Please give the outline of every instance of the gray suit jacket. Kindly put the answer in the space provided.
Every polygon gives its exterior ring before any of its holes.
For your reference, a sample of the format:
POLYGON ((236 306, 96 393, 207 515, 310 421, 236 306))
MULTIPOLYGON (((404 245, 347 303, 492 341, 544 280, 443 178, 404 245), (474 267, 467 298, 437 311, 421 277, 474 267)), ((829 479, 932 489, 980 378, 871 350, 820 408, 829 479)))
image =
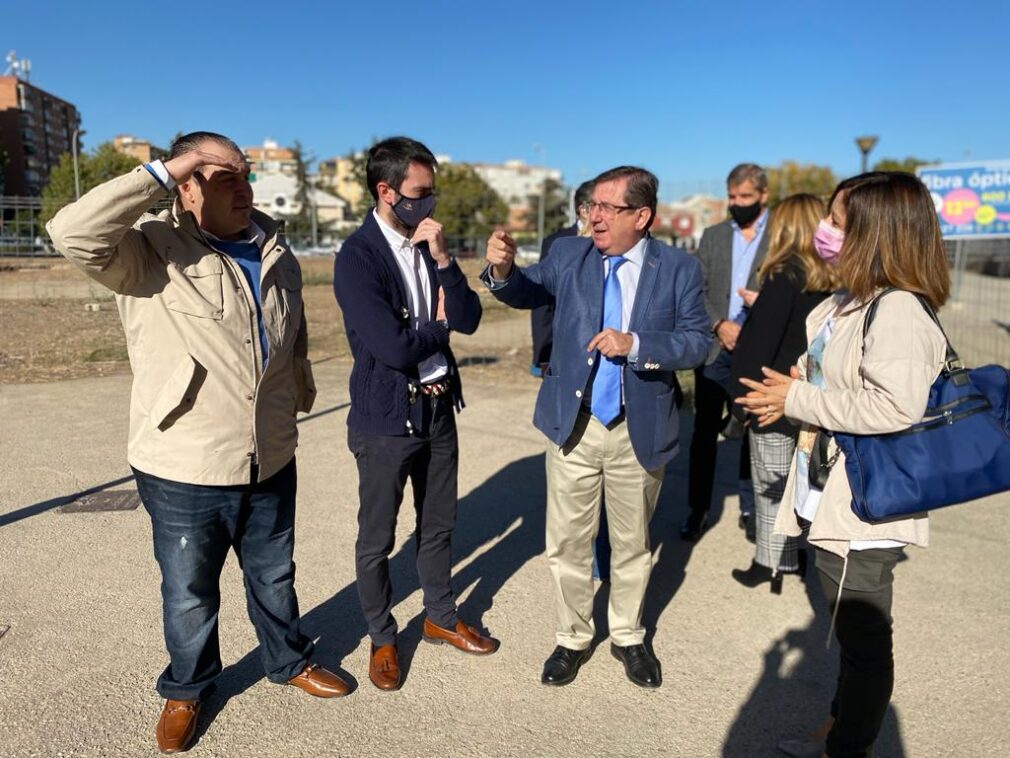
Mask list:
MULTIPOLYGON (((717 321, 728 317, 732 271, 733 228, 731 219, 728 219, 705 229, 696 254, 701 264, 704 286, 704 301, 710 325, 714 325, 717 321)), ((766 223, 765 232, 760 242, 749 273, 747 284, 748 289, 758 290, 757 272, 767 252, 768 246, 768 228, 766 223)), ((721 345, 717 339, 713 341, 705 364, 713 363, 721 349, 721 345)))

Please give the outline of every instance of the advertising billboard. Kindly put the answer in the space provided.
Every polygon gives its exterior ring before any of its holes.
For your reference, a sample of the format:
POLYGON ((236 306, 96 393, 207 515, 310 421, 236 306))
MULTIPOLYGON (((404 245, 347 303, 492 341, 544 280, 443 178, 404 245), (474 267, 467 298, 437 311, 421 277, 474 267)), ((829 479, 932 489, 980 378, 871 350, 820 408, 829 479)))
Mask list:
POLYGON ((938 214, 944 238, 953 240, 1010 237, 1010 161, 982 161, 969 163, 944 164, 920 167, 916 172, 931 194, 938 214))

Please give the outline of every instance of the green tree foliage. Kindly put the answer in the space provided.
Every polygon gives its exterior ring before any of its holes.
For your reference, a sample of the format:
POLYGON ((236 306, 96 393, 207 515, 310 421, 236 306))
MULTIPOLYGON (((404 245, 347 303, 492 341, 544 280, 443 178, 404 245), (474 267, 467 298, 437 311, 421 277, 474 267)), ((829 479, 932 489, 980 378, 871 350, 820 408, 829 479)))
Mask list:
MULTIPOLYGON (((117 152, 110 141, 98 146, 93 152, 79 154, 80 187, 82 195, 91 189, 117 176, 124 174, 139 165, 139 161, 134 157, 117 152)), ((59 164, 50 172, 47 182, 41 193, 42 207, 40 215, 40 223, 44 225, 55 215, 58 210, 75 199, 75 186, 73 161, 70 153, 66 153, 61 156, 59 164)))
POLYGON ((508 217, 508 207, 500 197, 476 172, 471 166, 464 164, 447 164, 439 168, 436 181, 438 199, 435 218, 443 224, 445 235, 453 237, 483 238, 490 234, 494 228, 504 224, 508 217))
POLYGON ((917 168, 921 166, 939 163, 939 160, 928 161, 911 156, 901 160, 890 158, 884 158, 876 162, 873 166, 873 170, 878 171, 901 171, 910 173, 914 173, 917 168))
POLYGON ((801 193, 808 193, 827 199, 838 183, 838 179, 829 167, 812 164, 800 164, 794 161, 785 161, 777 167, 766 169, 769 181, 769 205, 774 205, 789 195, 801 193))
MULTIPOLYGON (((545 236, 569 224, 569 195, 558 181, 548 178, 544 185, 544 232, 545 236)), ((528 201, 528 206, 525 218, 527 226, 533 230, 537 228, 540 200, 540 195, 530 195, 528 201)))
POLYGON ((296 164, 296 186, 295 199, 300 209, 297 214, 290 216, 285 216, 287 235, 292 239, 298 241, 307 240, 311 234, 312 221, 311 217, 312 209, 309 192, 311 188, 308 178, 308 166, 314 159, 312 155, 306 156, 300 140, 296 140, 291 148, 296 164))
MULTIPOLYGON (((363 220, 365 216, 373 206, 374 202, 367 184, 367 165, 368 149, 356 151, 350 151, 346 158, 352 162, 352 174, 356 182, 361 187, 361 195, 359 199, 351 210, 352 214, 356 219, 363 220)), ((377 140, 373 138, 371 145, 376 144, 377 140)))

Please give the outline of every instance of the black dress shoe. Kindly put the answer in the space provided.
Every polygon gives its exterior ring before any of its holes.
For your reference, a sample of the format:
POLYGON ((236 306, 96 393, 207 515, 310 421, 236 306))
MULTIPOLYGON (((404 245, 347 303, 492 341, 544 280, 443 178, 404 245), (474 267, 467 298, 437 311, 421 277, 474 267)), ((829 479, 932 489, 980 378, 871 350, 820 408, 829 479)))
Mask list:
POLYGON ((648 650, 643 644, 624 646, 611 645, 611 651, 615 658, 623 662, 628 679, 640 687, 655 688, 661 686, 662 680, 659 661, 648 650))
POLYGON ((685 541, 692 542, 696 541, 706 529, 708 524, 708 516, 707 512, 692 511, 680 527, 679 532, 681 539, 685 541))
POLYGON ((557 646, 549 658, 545 662, 541 680, 543 684, 553 686, 562 686, 571 683, 576 677, 580 667, 591 656, 591 647, 584 650, 574 650, 561 646, 557 646))

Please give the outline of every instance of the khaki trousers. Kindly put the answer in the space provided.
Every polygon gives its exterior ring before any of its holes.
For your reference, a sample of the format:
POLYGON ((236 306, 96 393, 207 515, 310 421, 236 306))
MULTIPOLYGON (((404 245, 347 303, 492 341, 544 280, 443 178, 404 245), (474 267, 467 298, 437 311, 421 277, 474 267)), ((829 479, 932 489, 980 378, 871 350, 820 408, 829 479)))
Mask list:
POLYGON ((641 619, 645 594, 652 567, 652 554, 649 539, 649 525, 660 491, 664 467, 648 472, 637 461, 623 417, 606 428, 586 411, 580 413, 571 437, 561 449, 549 442, 546 455, 547 502, 546 523, 546 551, 555 586, 558 623, 556 634, 557 644, 578 651, 589 647, 596 631, 592 617, 594 590, 592 575, 592 545, 599 527, 601 493, 605 493, 612 553, 608 618, 611 640, 620 647, 643 643, 645 632, 641 619))

